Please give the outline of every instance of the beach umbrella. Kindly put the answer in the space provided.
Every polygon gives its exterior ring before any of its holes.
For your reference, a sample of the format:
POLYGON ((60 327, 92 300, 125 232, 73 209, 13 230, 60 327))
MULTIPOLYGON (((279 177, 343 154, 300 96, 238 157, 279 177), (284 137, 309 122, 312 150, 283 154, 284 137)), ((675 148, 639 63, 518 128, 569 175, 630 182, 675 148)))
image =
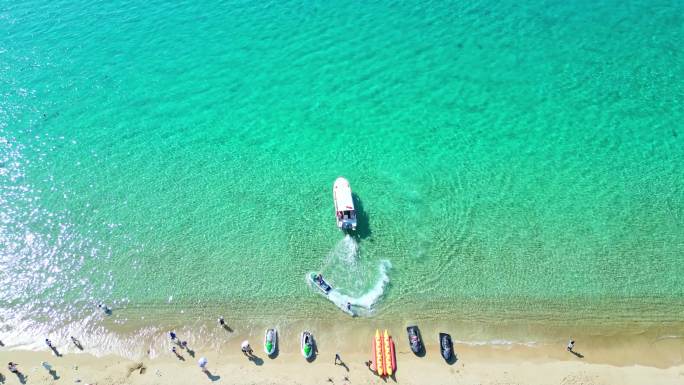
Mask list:
POLYGON ((201 357, 198 362, 198 363, 201 368, 205 368, 206 364, 207 366, 208 361, 205 357, 201 357))

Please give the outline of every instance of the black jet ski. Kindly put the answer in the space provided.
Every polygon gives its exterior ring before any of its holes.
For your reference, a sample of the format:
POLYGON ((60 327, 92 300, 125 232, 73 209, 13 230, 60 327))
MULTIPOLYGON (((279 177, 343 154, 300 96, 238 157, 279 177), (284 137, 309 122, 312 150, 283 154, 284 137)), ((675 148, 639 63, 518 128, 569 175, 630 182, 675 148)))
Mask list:
POLYGON ((419 328, 416 326, 408 326, 407 329, 408 339, 411 350, 417 355, 423 352, 424 348, 420 334, 419 328))
POLYGON ((452 361, 454 357, 453 345, 452 340, 450 335, 446 333, 439 333, 440 349, 442 357, 448 362, 452 361))
POLYGON ((309 278, 310 278, 311 282, 323 292, 323 294, 328 295, 332 289, 333 289, 331 285, 326 282, 322 277, 322 276, 312 273, 309 278))

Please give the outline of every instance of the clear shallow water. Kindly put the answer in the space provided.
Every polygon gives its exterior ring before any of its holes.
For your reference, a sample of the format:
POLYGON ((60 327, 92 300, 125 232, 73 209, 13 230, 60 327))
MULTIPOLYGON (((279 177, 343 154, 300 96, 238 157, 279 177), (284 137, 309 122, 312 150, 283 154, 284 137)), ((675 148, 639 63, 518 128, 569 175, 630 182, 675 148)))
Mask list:
POLYGON ((83 4, 35 1, 2 3, 0 17, 0 332, 22 342, 22 332, 63 327, 100 331, 123 328, 134 318, 140 327, 173 313, 182 321, 200 314, 230 311, 236 318, 345 319, 340 312, 306 285, 305 275, 320 269, 345 295, 366 300, 372 319, 476 320, 493 325, 504 320, 624 325, 638 329, 661 323, 681 326, 684 315, 684 114, 683 5, 678 1, 501 3, 482 1, 465 5, 440 2, 350 4, 322 2, 181 4, 110 2, 83 4), (347 176, 363 213, 358 239, 339 250, 343 237, 334 224, 331 190, 335 177, 347 176), (115 306, 115 316, 104 321, 93 306, 100 300, 115 306))

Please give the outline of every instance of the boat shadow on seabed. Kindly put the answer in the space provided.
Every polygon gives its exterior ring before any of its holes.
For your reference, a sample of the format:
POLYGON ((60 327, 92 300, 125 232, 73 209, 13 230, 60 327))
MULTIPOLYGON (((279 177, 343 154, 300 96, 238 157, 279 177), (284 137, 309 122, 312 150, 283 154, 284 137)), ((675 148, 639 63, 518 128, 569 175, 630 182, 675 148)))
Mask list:
POLYGON ((357 223, 357 227, 356 231, 349 234, 358 242, 363 239, 370 237, 372 233, 369 222, 369 218, 367 213, 364 209, 362 200, 360 198, 356 193, 352 193, 352 198, 354 203, 356 214, 357 223))

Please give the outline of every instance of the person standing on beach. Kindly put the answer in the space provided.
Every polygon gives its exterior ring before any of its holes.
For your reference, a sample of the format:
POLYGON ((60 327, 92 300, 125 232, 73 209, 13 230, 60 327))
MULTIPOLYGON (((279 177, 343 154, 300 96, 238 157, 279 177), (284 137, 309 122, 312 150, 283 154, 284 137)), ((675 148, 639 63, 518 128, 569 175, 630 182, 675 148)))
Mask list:
POLYGON ((343 361, 342 361, 340 356, 337 352, 335 355, 335 359, 334 364, 337 365, 342 365, 343 361))
POLYGON ((177 344, 177 336, 175 332, 174 331, 170 331, 172 332, 169 332, 169 336, 172 342, 176 342, 177 344))
POLYGON ((574 347, 575 343, 576 342, 572 339, 571 338, 566 348, 568 352, 573 352, 574 347))
POLYGON ((201 357, 199 361, 198 362, 199 366, 203 372, 207 373, 208 371, 208 369, 206 368, 208 361, 205 357, 201 357))
POLYGON ((12 373, 16 374, 16 375, 20 376, 22 375, 20 371, 18 370, 17 365, 16 363, 10 362, 8 364, 8 370, 12 373))
POLYGON ((242 342, 241 349, 244 355, 245 354, 248 358, 252 358, 254 357, 252 348, 247 340, 246 340, 242 342))
POLYGON ((220 318, 219 316, 218 322, 221 327, 225 327, 225 321, 223 316, 221 316, 220 318))

